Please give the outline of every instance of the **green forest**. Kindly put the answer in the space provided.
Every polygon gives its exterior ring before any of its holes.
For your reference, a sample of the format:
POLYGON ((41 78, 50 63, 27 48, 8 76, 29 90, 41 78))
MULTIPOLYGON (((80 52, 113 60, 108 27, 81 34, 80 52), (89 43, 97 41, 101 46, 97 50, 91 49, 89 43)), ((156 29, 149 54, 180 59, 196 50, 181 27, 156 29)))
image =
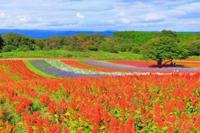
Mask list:
MULTIPOLYGON (((7 34, 0 35, 0 50, 1 54, 6 52, 37 51, 63 50, 70 51, 81 52, 85 52, 92 51, 94 52, 99 51, 113 53, 125 52, 142 55, 147 52, 148 48, 147 45, 150 45, 150 43, 155 42, 156 38, 163 38, 158 40, 167 40, 162 44, 168 45, 168 43, 176 43, 176 45, 184 49, 184 53, 188 56, 200 56, 200 33, 193 33, 175 32, 167 30, 164 30, 160 32, 142 32, 134 31, 114 32, 112 36, 108 36, 97 34, 81 34, 70 36, 59 36, 51 37, 43 39, 37 39, 28 37, 18 34, 11 33, 7 34), (169 42, 170 38, 173 38, 172 42, 169 42)), ((170 45, 169 45, 169 47, 175 47, 170 45)), ((144 56, 147 58, 150 56, 144 56)), ((165 52, 167 50, 164 48, 165 52)), ((148 49, 152 49, 151 47, 148 49)))

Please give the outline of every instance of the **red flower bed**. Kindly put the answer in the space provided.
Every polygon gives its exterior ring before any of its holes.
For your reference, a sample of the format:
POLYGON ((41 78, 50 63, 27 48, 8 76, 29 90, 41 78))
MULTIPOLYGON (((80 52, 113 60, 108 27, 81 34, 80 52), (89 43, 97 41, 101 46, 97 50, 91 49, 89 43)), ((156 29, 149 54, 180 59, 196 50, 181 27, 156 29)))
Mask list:
MULTIPOLYGON (((142 76, 102 77, 104 78, 75 78, 49 79, 38 77, 29 71, 14 68, 18 74, 22 73, 21 75, 25 80, 21 80, 17 82, 8 82, 4 85, 0 80, 0 132, 46 132, 50 133, 71 132, 109 132, 113 133, 120 132, 128 132, 132 133, 137 132, 146 132, 150 131, 155 132, 198 132, 200 129, 200 73, 192 74, 179 74, 160 76, 156 75, 142 76), (31 79, 31 75, 34 80, 26 80, 27 79, 31 79), (28 77, 25 75, 27 73, 28 77)), ((6 74, 6 69, 0 70, 6 74)), ((10 61, 7 65, 11 63, 10 61)))
POLYGON ((5 74, 1 74, 6 76, 6 72, 10 77, 14 74, 17 75, 18 75, 21 80, 25 80, 40 79, 45 78, 43 77, 42 77, 34 73, 27 68, 25 64, 22 60, 7 60, 3 61, 0 61, 0 71, 4 72, 5 74))

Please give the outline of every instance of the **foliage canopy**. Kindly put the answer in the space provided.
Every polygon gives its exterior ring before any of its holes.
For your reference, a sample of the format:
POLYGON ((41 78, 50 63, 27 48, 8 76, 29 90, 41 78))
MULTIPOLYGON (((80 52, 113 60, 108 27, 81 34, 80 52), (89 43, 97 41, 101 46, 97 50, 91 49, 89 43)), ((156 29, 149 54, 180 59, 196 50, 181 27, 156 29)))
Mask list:
POLYGON ((164 60, 182 59, 186 58, 187 56, 187 50, 182 47, 179 45, 177 40, 175 36, 171 36, 171 34, 169 35, 162 36, 164 35, 162 35, 152 39, 148 43, 144 45, 143 52, 144 56, 149 59, 152 59, 157 61, 158 66, 161 66, 164 60))

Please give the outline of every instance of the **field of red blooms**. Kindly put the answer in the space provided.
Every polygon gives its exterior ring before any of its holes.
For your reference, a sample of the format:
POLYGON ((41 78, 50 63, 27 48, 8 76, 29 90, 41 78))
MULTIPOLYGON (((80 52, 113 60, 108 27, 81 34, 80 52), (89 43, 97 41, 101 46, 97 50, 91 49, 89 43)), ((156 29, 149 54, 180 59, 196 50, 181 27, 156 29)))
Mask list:
MULTIPOLYGON (((196 133, 200 132, 200 72, 190 73, 176 73, 169 75, 127 76, 84 77, 72 78, 48 78, 37 74, 28 68, 24 61, 6 61, 0 61, 0 133, 27 133, 70 133, 68 132, 89 133, 91 132, 96 133, 100 132, 111 133, 119 133, 154 132, 183 133, 181 132, 189 133, 191 132, 196 133)), ((65 63, 80 67, 91 70, 92 66, 85 66, 73 61, 69 62, 65 61, 65 63)), ((97 68, 94 70, 103 71, 109 71, 109 69, 101 68, 97 68)))

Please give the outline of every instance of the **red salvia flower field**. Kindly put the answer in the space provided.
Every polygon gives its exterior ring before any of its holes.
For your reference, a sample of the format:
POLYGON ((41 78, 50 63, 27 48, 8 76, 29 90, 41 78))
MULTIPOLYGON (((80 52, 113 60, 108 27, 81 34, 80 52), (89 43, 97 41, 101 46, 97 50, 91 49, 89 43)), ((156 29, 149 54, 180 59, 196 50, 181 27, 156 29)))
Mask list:
POLYGON ((111 77, 113 76, 86 78, 88 77, 72 78, 47 78, 36 74, 27 67, 23 61, 5 61, 1 61, 0 67, 0 132, 5 133, 11 132, 46 133, 51 133, 86 132, 91 132, 96 133, 100 132, 117 133, 153 132, 196 132, 200 131, 200 73, 177 73, 170 75, 126 76, 121 76, 111 77))

